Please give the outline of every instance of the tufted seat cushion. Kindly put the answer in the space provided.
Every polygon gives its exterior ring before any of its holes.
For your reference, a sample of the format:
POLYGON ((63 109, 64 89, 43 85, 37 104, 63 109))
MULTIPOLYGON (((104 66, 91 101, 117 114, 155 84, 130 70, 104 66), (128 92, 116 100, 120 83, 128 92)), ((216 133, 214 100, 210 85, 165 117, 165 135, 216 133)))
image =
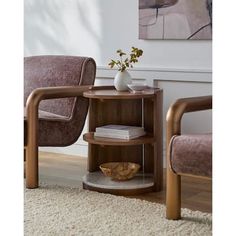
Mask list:
POLYGON ((194 175, 212 177, 212 134, 195 134, 193 135, 182 135, 173 137, 171 143, 170 164, 173 171, 177 173, 182 173, 194 175))

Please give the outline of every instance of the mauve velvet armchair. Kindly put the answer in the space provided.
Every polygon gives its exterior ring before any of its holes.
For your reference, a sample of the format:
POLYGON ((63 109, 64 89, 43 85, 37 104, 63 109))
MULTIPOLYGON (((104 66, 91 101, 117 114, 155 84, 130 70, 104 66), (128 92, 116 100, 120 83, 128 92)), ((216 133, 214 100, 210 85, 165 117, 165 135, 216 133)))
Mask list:
POLYGON ((181 176, 190 176, 211 179, 212 175, 212 134, 201 134, 185 135, 181 134, 181 121, 182 117, 185 113, 198 111, 212 109, 212 96, 203 96, 201 97, 183 98, 176 101, 169 109, 167 115, 167 179, 166 202, 166 215, 167 219, 177 220, 181 218, 181 176))
POLYGON ((34 56, 24 58, 24 102, 25 106, 24 129, 24 142, 26 157, 26 188, 38 188, 38 146, 67 146, 73 144, 77 140, 81 133, 84 125, 88 109, 88 99, 83 97, 83 92, 89 90, 94 83, 96 71, 96 63, 92 58, 71 56, 34 56))

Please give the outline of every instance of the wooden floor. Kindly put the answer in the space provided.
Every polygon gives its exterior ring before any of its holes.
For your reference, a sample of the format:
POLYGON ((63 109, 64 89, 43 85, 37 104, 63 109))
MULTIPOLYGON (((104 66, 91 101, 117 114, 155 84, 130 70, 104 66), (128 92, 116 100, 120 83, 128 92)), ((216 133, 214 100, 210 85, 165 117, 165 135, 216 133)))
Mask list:
MULTIPOLYGON (((82 157, 72 156, 61 154, 50 153, 44 152, 40 152, 39 157, 39 165, 40 181, 47 183, 54 184, 59 184, 65 186, 78 187, 82 187, 82 178, 86 173, 86 166, 87 162, 86 158, 82 157)), ((182 177, 182 207, 205 212, 212 212, 212 182, 207 180, 197 179, 199 178, 182 177)), ((146 200, 152 202, 165 203, 165 173, 164 176, 164 188, 162 192, 149 193, 140 195, 132 196, 133 197, 146 200)))

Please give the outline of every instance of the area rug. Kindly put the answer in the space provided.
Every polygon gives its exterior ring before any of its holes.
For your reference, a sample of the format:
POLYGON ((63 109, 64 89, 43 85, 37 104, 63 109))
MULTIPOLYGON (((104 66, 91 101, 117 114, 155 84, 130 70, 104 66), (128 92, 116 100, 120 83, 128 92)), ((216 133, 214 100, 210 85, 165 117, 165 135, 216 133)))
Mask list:
POLYGON ((114 236, 119 235, 141 236, 150 235, 161 236, 186 235, 190 236, 198 235, 205 236, 212 235, 212 219, 211 214, 186 209, 182 209, 182 219, 178 221, 168 220, 165 219, 165 206, 163 205, 142 200, 117 196, 89 191, 78 188, 63 187, 52 185, 41 184, 41 187, 37 189, 25 189, 25 205, 24 226, 25 236, 38 236, 48 235, 46 236, 56 235, 60 236, 93 235, 103 236, 110 235, 114 236))

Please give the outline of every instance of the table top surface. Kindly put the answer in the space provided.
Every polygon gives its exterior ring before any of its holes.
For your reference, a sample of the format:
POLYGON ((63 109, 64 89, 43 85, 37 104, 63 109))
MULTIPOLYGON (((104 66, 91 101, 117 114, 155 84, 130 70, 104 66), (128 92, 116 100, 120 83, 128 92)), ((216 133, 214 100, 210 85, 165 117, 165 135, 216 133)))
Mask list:
POLYGON ((154 97, 156 93, 160 91, 160 89, 149 89, 134 93, 129 91, 118 91, 114 89, 100 89, 102 90, 97 89, 95 90, 90 90, 83 93, 83 96, 88 98, 107 99, 132 99, 149 98, 154 97))

